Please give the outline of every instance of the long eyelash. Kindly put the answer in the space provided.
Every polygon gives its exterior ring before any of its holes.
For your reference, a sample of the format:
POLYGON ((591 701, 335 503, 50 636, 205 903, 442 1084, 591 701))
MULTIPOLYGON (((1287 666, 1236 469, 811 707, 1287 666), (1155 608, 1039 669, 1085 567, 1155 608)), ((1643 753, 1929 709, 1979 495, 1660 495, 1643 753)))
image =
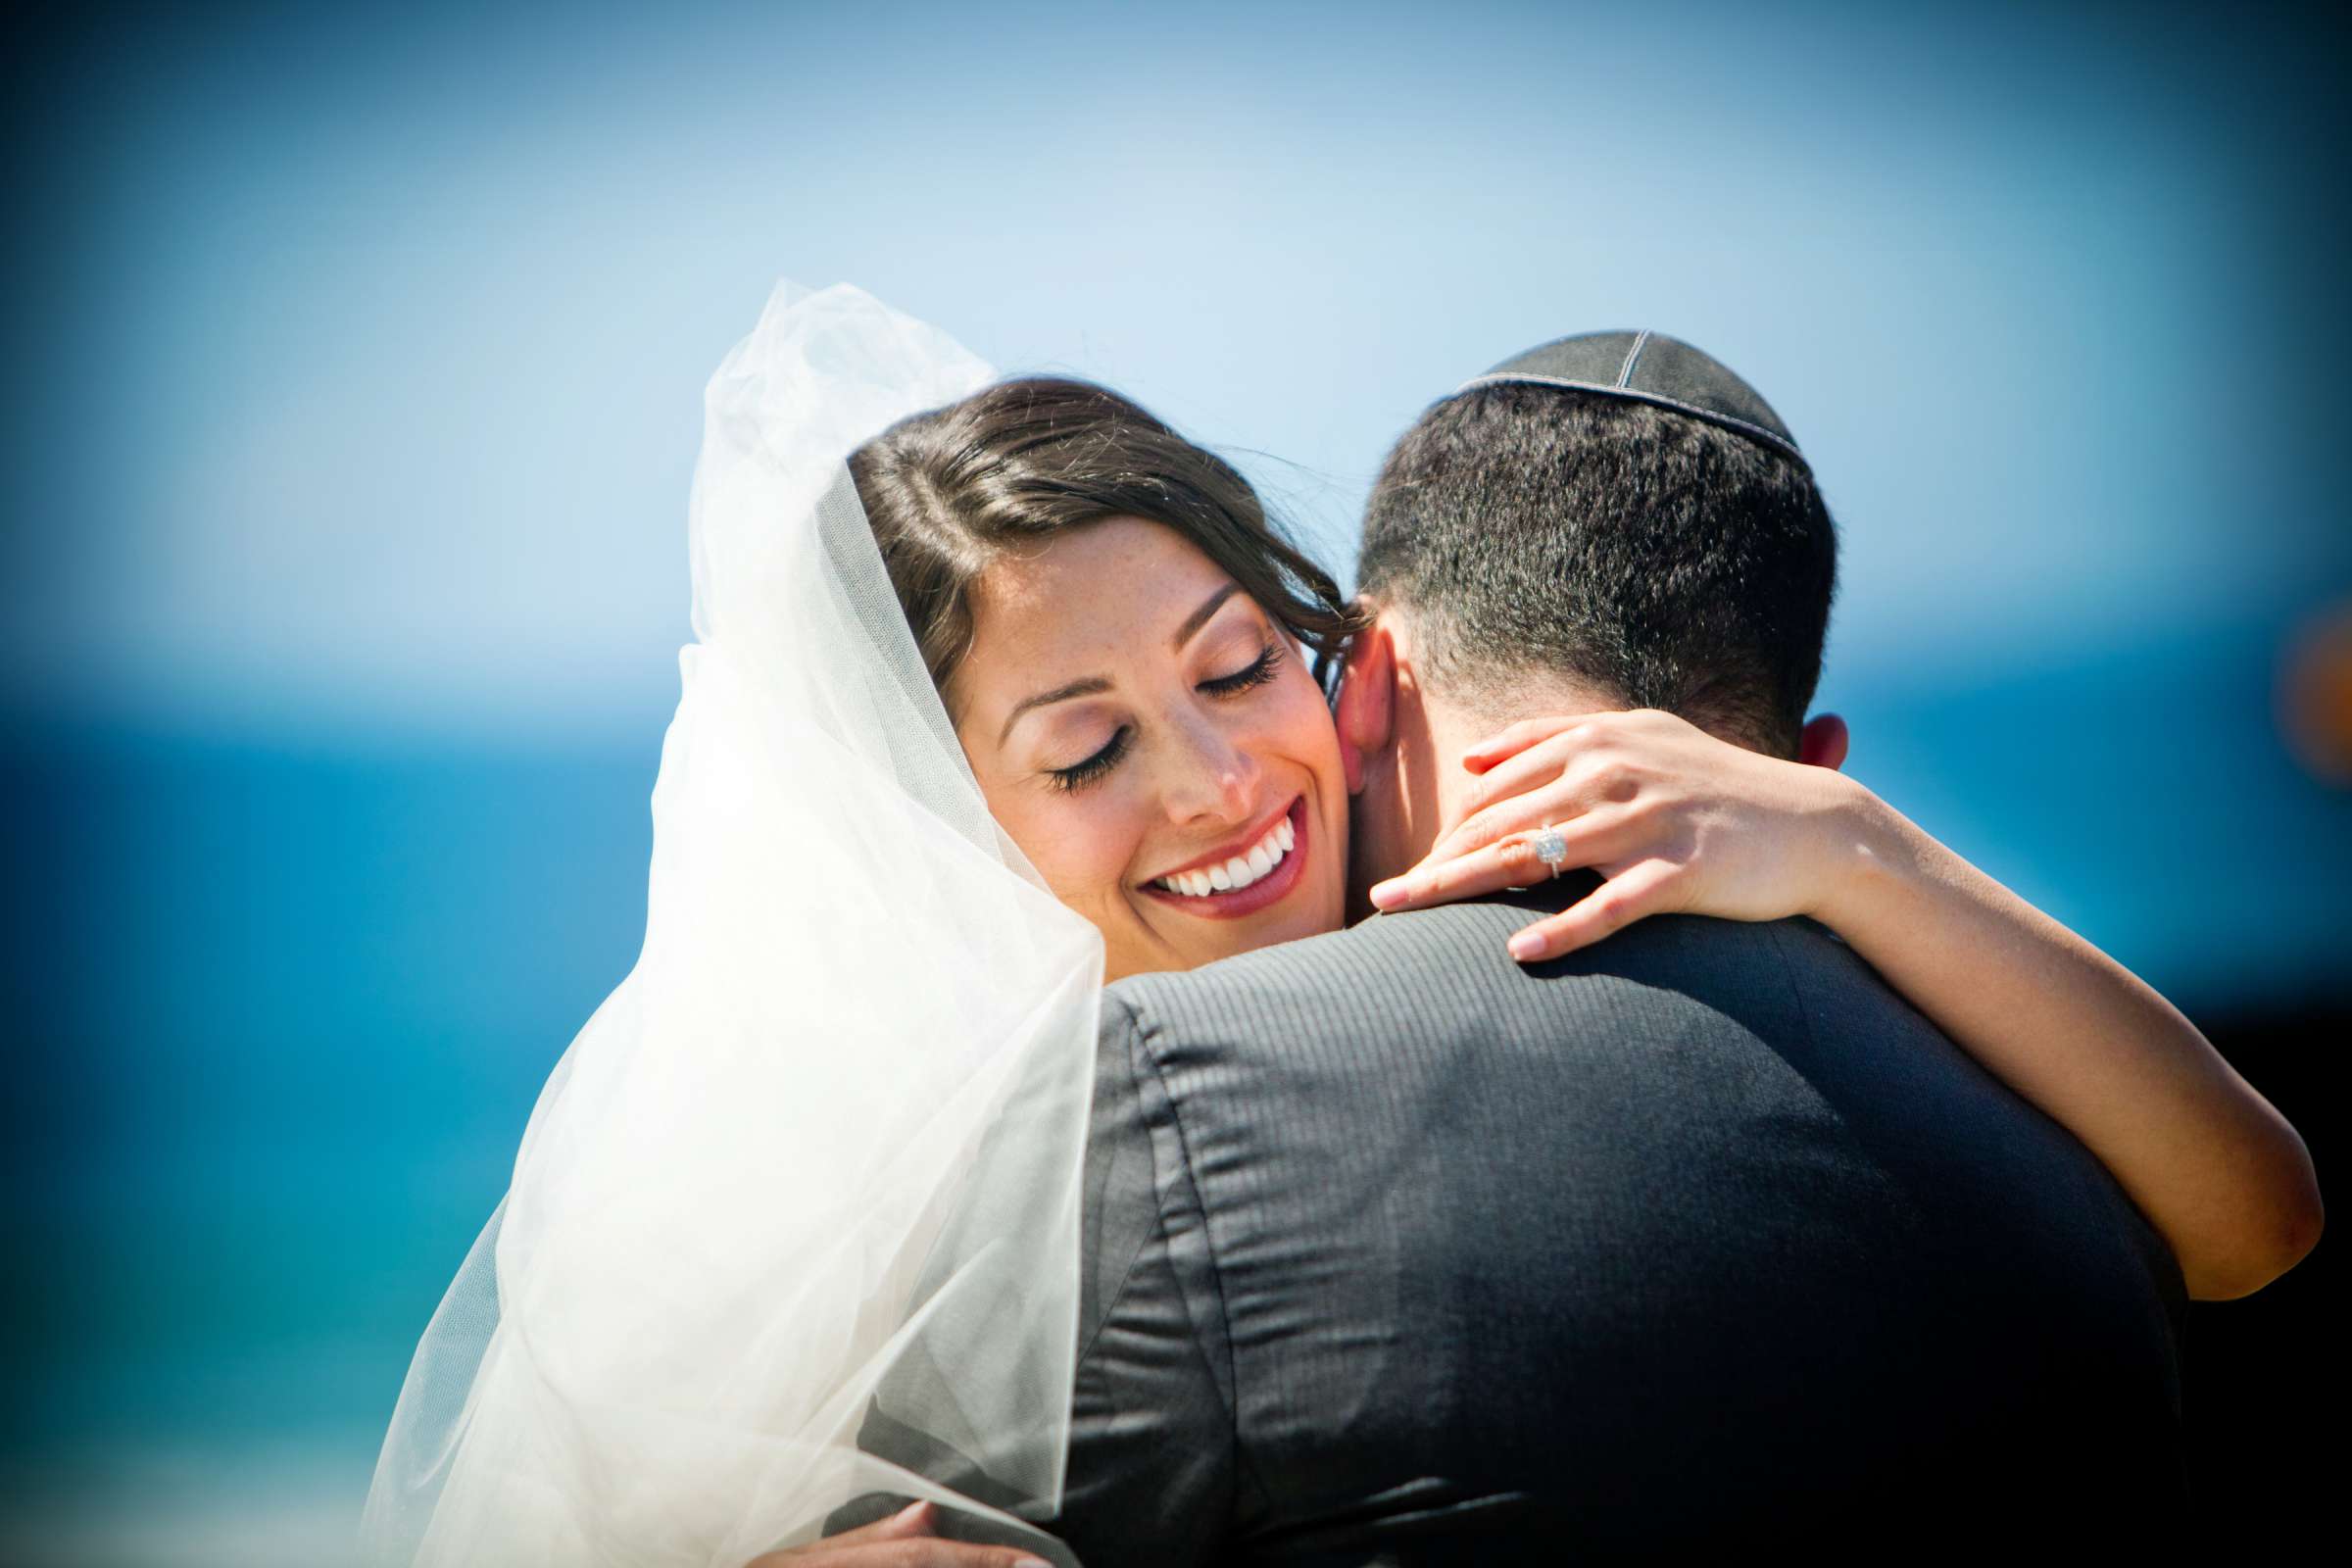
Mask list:
POLYGON ((1070 766, 1047 770, 1047 775, 1054 788, 1067 792, 1082 788, 1107 773, 1120 760, 1129 742, 1130 728, 1122 725, 1105 745, 1094 755, 1070 766))
MULTIPOLYGON (((1077 791, 1106 774, 1122 758, 1130 740, 1130 727, 1121 726, 1106 745, 1091 757, 1069 766, 1046 770, 1046 775, 1054 787, 1063 792, 1077 791)), ((1233 697, 1273 679, 1286 653, 1279 642, 1270 640, 1262 647, 1258 658, 1249 665, 1231 675, 1201 682, 1200 689, 1213 697, 1233 697)))
POLYGON ((1263 647, 1257 660, 1234 674, 1200 683, 1200 689, 1212 696, 1221 697, 1233 696, 1265 683, 1274 677, 1285 652, 1278 642, 1269 640, 1263 647))

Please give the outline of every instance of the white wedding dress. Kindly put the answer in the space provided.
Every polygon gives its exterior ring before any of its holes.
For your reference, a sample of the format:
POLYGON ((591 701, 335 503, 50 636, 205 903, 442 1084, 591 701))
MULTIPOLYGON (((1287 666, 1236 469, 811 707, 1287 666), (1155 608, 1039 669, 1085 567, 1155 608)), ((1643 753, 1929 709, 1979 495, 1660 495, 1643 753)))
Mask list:
POLYGON ((832 1507, 871 1491, 903 1493, 994 1513, 858 1449, 869 1410, 968 1455, 1031 1516, 1052 1511, 1061 1489, 1076 1325, 1079 1187, 1102 958, 1096 931, 1053 899, 991 818, 897 606, 842 459, 896 418, 974 391, 991 371, 946 336, 845 285, 809 294, 786 286, 710 381, 690 523, 695 640, 681 655, 683 693, 662 754, 645 946, 636 966, 571 1044, 534 1108, 506 1196, 424 1334, 388 1433, 362 1527, 368 1560, 387 1563, 737 1566, 765 1549, 813 1537, 832 1507))

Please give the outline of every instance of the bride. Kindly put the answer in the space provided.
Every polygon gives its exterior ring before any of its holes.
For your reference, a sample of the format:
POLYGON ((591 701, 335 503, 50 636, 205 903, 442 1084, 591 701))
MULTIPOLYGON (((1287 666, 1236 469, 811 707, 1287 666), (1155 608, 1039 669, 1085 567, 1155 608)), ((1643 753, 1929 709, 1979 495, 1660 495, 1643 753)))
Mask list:
MULTIPOLYGON (((780 294, 711 381, 690 522, 695 630, 654 797, 656 834, 644 953, 557 1066, 526 1130, 511 1188, 424 1335, 387 1437, 363 1529, 380 1562, 738 1564, 819 1534, 841 1505, 879 1493, 949 1506, 1043 1555, 1068 1557, 1036 1528, 1058 1503, 1078 1306, 1079 1182, 1100 985, 1337 929, 1348 915, 1348 762, 1305 656, 1341 652, 1354 619, 1329 576, 1276 535, 1239 474, 1108 391, 1065 380, 1004 382, 937 331, 841 287, 780 294), (963 1456, 993 1487, 973 1499, 858 1447, 874 1420, 963 1456)), ((1485 809, 1376 901, 1396 909, 1524 881, 1528 834, 1573 817, 1597 757, 1637 789, 1586 860, 1611 881, 1538 932, 1522 956, 1544 957, 1661 909, 1753 920, 1807 914, 1834 928, 1954 1040, 2086 1144, 2171 1244, 2192 1296, 2244 1295, 2293 1264, 2317 1235, 2317 1194, 2300 1139, 2178 1012, 2113 961, 1984 877, 1838 772, 1842 731, 1817 719, 1802 761, 1744 751, 1663 714, 1633 712, 1511 731, 1463 759, 1489 775, 1485 809)))

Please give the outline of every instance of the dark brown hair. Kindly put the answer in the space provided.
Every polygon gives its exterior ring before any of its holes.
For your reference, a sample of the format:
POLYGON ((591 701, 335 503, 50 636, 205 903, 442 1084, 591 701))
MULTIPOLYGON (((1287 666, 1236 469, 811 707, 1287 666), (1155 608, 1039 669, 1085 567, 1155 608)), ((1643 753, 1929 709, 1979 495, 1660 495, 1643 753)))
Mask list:
POLYGON ((1358 571, 1364 593, 1413 613, 1427 642, 1423 673, 1469 703, 1493 702, 1546 671, 1572 675, 1619 695, 1629 707, 1659 708, 1785 757, 1794 757, 1819 675, 1836 582, 1837 529, 1804 465, 1717 424, 1638 402, 1542 385, 1504 383, 1476 388, 1434 404, 1394 446, 1368 502, 1358 571))
POLYGON ((847 461, 897 597, 936 686, 943 691, 972 643, 971 585, 994 561, 1023 545, 1116 516, 1136 516, 1169 527, 1214 562, 1272 617, 1319 655, 1332 655, 1358 623, 1330 576, 1285 538, 1268 519, 1251 486, 1224 460, 1187 441, 1138 405, 1099 385, 1061 378, 1020 378, 998 383, 948 407, 906 418, 858 448, 847 461))

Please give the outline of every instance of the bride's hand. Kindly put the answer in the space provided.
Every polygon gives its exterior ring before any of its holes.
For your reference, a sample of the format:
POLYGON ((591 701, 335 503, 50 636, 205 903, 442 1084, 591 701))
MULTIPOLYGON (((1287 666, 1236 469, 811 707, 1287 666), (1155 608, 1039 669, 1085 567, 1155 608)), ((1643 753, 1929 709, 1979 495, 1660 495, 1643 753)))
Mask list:
POLYGON ((1726 743, 1662 710, 1637 710, 1531 720, 1515 724, 1465 753, 1461 765, 1479 777, 1465 817, 1412 870, 1371 889, 1373 904, 1385 912, 1426 906, 1542 881, 1553 873, 1536 854, 1536 835, 1549 824, 1567 846, 1561 868, 1590 867, 1605 879, 1599 890, 1513 935, 1510 952, 1525 962, 1553 957, 1592 943, 1650 913, 1681 912, 1755 921, 1820 913, 1860 847, 1860 805, 1868 792, 1829 768, 1775 759, 1726 743))
POLYGON ((1017 1548, 962 1543, 937 1537, 937 1508, 928 1501, 918 1501, 875 1523, 803 1545, 763 1554, 745 1568, 1052 1568, 1040 1558, 1017 1548))

